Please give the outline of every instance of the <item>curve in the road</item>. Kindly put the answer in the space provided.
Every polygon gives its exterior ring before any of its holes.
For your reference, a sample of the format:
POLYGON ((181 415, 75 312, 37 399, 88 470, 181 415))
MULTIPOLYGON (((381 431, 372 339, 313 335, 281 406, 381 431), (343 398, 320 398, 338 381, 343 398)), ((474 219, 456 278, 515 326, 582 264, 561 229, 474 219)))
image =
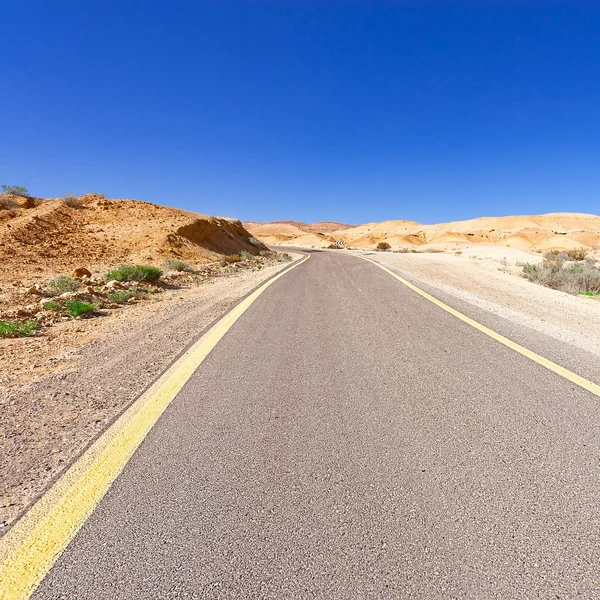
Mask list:
POLYGON ((377 266, 423 297, 432 302, 444 310, 497 341, 517 352, 581 387, 586 390, 600 397, 600 386, 585 378, 563 367, 509 339, 495 331, 485 326, 460 312, 439 300, 379 263, 366 257, 359 255, 359 258, 367 261, 377 266))

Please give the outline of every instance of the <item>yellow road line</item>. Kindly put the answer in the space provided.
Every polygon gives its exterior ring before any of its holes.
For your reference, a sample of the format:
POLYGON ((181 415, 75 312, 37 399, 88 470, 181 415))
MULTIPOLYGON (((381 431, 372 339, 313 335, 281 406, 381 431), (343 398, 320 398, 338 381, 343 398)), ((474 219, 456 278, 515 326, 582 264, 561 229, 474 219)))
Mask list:
POLYGON ((357 255, 358 257, 371 263, 379 267, 411 289, 423 297, 432 302, 444 310, 492 338, 528 358, 581 387, 586 390, 600 397, 600 386, 547 359, 492 330, 449 306, 411 283, 379 263, 364 256, 357 255))
POLYGON ((258 297, 274 282, 310 257, 310 254, 263 284, 222 318, 158 379, 83 455, 0 541, 0 600, 24 600, 30 596, 88 518, 145 437, 174 398, 202 362, 224 335, 258 297))

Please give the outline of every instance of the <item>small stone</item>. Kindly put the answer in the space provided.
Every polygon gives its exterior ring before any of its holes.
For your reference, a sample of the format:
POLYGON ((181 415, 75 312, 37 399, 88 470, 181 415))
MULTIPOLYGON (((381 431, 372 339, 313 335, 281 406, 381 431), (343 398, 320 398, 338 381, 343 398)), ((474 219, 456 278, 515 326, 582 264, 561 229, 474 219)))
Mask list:
POLYGON ((83 277, 91 277, 91 272, 87 269, 83 267, 78 267, 72 271, 71 276, 73 278, 81 279, 83 277))

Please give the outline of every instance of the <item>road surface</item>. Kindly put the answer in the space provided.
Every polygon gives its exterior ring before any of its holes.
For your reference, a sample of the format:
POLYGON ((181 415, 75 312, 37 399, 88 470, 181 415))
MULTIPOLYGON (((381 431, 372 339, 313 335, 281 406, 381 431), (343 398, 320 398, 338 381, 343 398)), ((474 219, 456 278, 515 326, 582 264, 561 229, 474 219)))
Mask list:
MULTIPOLYGON (((600 399, 454 317, 406 287, 374 265, 344 253, 314 251, 310 259, 274 283, 249 308, 204 361, 154 427, 100 504, 34 594, 35 599, 194 598, 501 598, 599 597, 600 593, 600 399)), ((570 354, 556 342, 519 327, 518 342, 593 371, 591 356, 570 354)), ((501 331, 515 326, 471 309, 473 318, 485 319, 501 331)))

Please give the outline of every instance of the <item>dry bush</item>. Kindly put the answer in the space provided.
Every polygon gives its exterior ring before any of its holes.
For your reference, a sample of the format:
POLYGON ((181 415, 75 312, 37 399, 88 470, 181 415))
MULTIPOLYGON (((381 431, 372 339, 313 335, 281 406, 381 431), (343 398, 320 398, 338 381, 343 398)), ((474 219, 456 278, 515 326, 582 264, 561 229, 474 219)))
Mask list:
MULTIPOLYGON (((595 293, 600 292, 600 269, 594 260, 579 260, 571 262, 566 260, 562 255, 567 253, 546 253, 543 261, 539 264, 526 263, 521 265, 523 269, 523 276, 529 280, 551 288, 574 294, 591 292, 595 293)), ((575 254, 579 257, 584 254, 575 254)))
POLYGON ((0 210, 16 210, 20 207, 18 203, 13 197, 5 195, 0 195, 0 210))
POLYGON ((242 260, 239 254, 233 254, 232 255, 228 255, 224 256, 223 261, 228 264, 240 262, 242 260))
POLYGON ((378 243, 376 248, 377 250, 386 251, 390 249, 391 247, 389 243, 382 241, 378 243))

